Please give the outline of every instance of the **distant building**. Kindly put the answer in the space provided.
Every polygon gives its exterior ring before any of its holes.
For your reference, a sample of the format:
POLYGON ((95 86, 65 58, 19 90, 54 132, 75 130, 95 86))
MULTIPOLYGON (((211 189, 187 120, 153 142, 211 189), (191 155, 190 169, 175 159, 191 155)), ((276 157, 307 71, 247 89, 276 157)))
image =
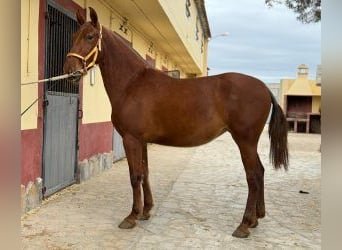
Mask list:
POLYGON ((267 84, 268 87, 271 91, 275 97, 278 103, 279 103, 281 95, 280 84, 281 83, 271 83, 267 84))
MULTIPOLYGON (((268 83, 267 86, 273 94, 279 104, 280 101, 281 93, 280 87, 280 83, 268 83)), ((271 112, 270 112, 267 122, 268 124, 270 120, 270 118, 271 112)))
POLYGON ((316 133, 320 133, 320 118, 321 96, 321 86, 316 83, 316 80, 308 79, 309 69, 305 64, 298 65, 297 78, 295 79, 281 79, 281 96, 280 103, 286 115, 290 130, 297 132, 316 133))

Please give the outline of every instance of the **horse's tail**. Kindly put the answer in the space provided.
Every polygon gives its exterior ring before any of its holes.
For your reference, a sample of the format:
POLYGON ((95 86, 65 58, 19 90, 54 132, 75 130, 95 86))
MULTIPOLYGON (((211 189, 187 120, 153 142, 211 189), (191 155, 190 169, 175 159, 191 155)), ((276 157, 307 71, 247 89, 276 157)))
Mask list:
POLYGON ((288 133, 287 122, 285 116, 280 106, 277 102, 274 96, 271 91, 269 91, 271 96, 272 102, 273 107, 268 130, 270 141, 271 146, 270 147, 270 160, 276 170, 283 166, 285 170, 287 170, 289 161, 288 160, 288 152, 287 131, 288 133))

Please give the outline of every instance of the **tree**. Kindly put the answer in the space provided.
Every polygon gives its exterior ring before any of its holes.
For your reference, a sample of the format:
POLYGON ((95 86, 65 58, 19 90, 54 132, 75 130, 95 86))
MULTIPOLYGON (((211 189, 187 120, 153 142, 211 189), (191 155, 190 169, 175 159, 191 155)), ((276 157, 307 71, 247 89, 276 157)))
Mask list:
POLYGON ((292 10, 297 14, 298 14, 297 19, 303 23, 316 23, 321 21, 321 0, 265 0, 266 5, 272 8, 274 4, 283 4, 287 7, 292 10))

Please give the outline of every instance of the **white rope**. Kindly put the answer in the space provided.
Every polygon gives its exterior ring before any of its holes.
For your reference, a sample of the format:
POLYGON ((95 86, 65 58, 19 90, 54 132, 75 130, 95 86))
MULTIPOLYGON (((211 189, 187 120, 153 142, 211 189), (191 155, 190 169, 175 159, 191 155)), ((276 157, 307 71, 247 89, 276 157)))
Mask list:
POLYGON ((71 77, 76 76, 83 73, 81 72, 84 70, 80 70, 67 74, 62 75, 49 78, 43 79, 36 81, 29 82, 23 83, 21 83, 21 86, 29 85, 38 83, 51 81, 55 81, 71 77))

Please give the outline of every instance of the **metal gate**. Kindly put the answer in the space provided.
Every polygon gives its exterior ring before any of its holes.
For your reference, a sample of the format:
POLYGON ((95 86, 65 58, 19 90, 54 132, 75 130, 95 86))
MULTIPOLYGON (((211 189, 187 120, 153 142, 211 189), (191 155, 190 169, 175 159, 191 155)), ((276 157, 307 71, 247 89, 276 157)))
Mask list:
POLYGON ((113 138, 113 160, 114 162, 119 160, 125 157, 125 152, 124 150, 122 138, 115 128, 114 127, 113 138))
MULTIPOLYGON (((75 173, 77 161, 78 129, 78 121, 79 89, 78 85, 70 83, 66 80, 60 80, 58 81, 46 83, 44 87, 44 127, 43 156, 43 170, 44 196, 47 196, 75 182, 75 173)), ((71 47, 72 35, 77 29, 77 24, 75 16, 58 5, 53 1, 48 0, 45 18, 45 78, 59 75, 63 73, 63 65, 66 55, 71 47)))

